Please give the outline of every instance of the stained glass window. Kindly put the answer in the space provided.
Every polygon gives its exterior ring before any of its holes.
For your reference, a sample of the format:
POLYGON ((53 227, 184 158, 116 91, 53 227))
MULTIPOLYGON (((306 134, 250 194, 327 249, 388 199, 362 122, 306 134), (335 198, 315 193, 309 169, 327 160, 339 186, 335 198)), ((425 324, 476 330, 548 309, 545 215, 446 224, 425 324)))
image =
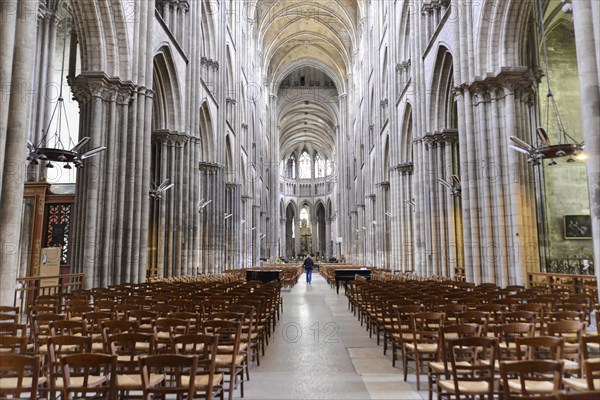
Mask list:
POLYGON ((302 179, 310 179, 311 177, 311 158, 309 154, 305 151, 301 154, 299 161, 299 178, 302 179))
POLYGON ((324 178, 325 176, 325 162, 321 157, 319 153, 317 153, 315 157, 315 177, 318 178, 324 178))

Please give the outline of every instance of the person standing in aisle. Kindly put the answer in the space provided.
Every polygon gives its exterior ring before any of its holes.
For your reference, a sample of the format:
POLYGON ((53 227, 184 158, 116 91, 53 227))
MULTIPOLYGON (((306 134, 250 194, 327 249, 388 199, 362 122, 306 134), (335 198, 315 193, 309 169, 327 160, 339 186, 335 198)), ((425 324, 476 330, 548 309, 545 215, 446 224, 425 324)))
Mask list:
POLYGON ((304 261, 303 266, 306 272, 306 282, 310 284, 312 280, 312 273, 314 266, 314 262, 311 257, 312 253, 309 257, 309 254, 304 261))

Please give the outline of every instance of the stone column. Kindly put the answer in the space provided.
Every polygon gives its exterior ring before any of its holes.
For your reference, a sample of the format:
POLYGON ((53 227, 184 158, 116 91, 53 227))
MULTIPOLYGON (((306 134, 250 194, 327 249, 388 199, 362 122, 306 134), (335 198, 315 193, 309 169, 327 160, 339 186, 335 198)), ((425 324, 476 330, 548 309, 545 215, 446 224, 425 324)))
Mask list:
POLYGON ((287 219, 285 218, 280 218, 280 226, 279 233, 280 231, 279 244, 280 248, 279 249, 279 254, 276 255, 278 256, 284 257, 288 258, 287 249, 287 225, 287 219))
POLYGON ((336 219, 330 216, 326 219, 326 228, 325 226, 326 231, 325 236, 326 244, 325 248, 327 252, 323 255, 327 261, 328 261, 330 257, 335 256, 335 250, 333 247, 332 226, 335 220, 336 219))
MULTIPOLYGON (((311 226, 311 249, 309 249, 309 252, 316 254, 316 253, 320 247, 318 232, 318 220, 316 216, 314 214, 310 220, 311 226)), ((313 209, 313 215, 314 213, 314 207, 313 209)))
MULTIPOLYGON (((0 43, 3 43, 0 47, 0 82, 2 86, 0 90, 1 99, 0 104, 0 155, 4 158, 7 135, 7 125, 11 95, 18 95, 19 90, 15 84, 7 85, 7 83, 12 82, 13 58, 15 51, 15 37, 17 22, 17 10, 19 2, 16 0, 9 1, 5 0, 1 3, 0 14, 2 24, 0 24, 0 43)), ((0 162, 0 188, 2 187, 3 179, 4 162, 0 162)), ((27 3, 22 3, 32 5, 33 1, 27 3)), ((23 22, 21 17, 18 22, 23 22)), ((0 189, 0 200, 2 195, 0 189)))
POLYGON ((585 145, 585 150, 588 155, 587 166, 588 185, 592 226, 595 271, 600 294, 600 145, 600 132, 598 128, 600 124, 600 40, 599 36, 600 26, 598 22, 600 15, 600 5, 594 0, 578 0, 573 2, 573 10, 580 89, 585 145))
MULTIPOLYGON (((74 96, 80 104, 80 130, 92 139, 85 151, 98 146, 104 146, 108 149, 98 155, 84 161, 82 169, 78 171, 78 180, 76 197, 77 203, 75 219, 76 224, 73 236, 73 272, 80 271, 86 274, 85 284, 89 286, 104 286, 114 283, 131 280, 139 275, 138 270, 134 275, 130 267, 134 254, 145 252, 147 248, 147 240, 142 246, 137 242, 132 241, 132 232, 148 221, 148 215, 140 212, 137 222, 133 210, 142 208, 138 203, 133 204, 132 187, 137 180, 123 171, 135 171, 128 163, 136 164, 136 160, 141 160, 142 155, 137 153, 135 135, 129 131, 129 118, 137 118, 137 115, 130 113, 128 104, 133 92, 133 85, 93 74, 83 74, 79 77, 70 81, 74 96)), ((134 196, 142 195, 133 191, 134 196)), ((149 186, 144 192, 148 195, 149 186)))
POLYGON ((298 215, 294 217, 295 241, 295 256, 298 257, 300 256, 301 240, 301 221, 298 215))
POLYGON ((23 0, 18 2, 3 2, 0 16, 7 19, 2 21, 1 38, 7 39, 8 43, 2 42, 1 58, 0 83, 4 86, 7 82, 11 82, 11 91, 6 115, 3 111, 0 122, 0 157, 3 161, 2 178, 0 192, 0 213, 2 217, 0 224, 0 304, 8 305, 12 304, 19 259, 19 246, 22 220, 21 215, 23 200, 26 142, 30 117, 29 112, 31 104, 31 86, 34 66, 31 61, 34 56, 34 46, 36 29, 38 1, 23 0), (14 52, 10 69, 4 59, 8 52, 14 52), (11 45, 14 30, 14 47, 11 45), (7 14, 16 12, 16 17, 7 14))

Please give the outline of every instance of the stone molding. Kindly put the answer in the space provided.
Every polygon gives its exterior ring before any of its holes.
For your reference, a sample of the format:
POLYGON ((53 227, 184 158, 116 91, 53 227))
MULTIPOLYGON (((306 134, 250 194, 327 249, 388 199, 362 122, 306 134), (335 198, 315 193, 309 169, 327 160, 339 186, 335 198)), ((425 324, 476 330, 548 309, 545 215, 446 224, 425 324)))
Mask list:
MULTIPOLYGON (((74 100, 81 103, 89 102, 92 98, 96 97, 106 101, 113 101, 119 104, 127 104, 136 91, 140 92, 146 89, 135 86, 131 81, 123 81, 118 78, 109 78, 105 73, 83 73, 75 77, 66 77, 72 92, 74 100)), ((145 90, 149 92, 153 95, 153 90, 145 90)))
POLYGON ((412 175, 414 172, 414 163, 412 162, 407 162, 405 163, 400 163, 395 166, 390 168, 390 169, 395 170, 404 175, 412 175))
POLYGON ((174 131, 167 129, 157 129, 152 132, 152 140, 158 143, 166 142, 172 145, 182 146, 190 140, 190 136, 187 134, 182 132, 174 131))

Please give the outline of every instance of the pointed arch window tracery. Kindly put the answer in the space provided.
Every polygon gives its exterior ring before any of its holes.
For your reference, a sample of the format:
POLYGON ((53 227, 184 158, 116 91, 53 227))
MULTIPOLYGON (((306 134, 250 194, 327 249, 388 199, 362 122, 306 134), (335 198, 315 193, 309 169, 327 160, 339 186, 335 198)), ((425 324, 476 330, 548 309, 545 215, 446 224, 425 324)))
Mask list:
POLYGON ((311 177, 311 165, 312 161, 310 156, 306 150, 302 152, 302 153, 299 160, 299 179, 310 179, 311 177))

